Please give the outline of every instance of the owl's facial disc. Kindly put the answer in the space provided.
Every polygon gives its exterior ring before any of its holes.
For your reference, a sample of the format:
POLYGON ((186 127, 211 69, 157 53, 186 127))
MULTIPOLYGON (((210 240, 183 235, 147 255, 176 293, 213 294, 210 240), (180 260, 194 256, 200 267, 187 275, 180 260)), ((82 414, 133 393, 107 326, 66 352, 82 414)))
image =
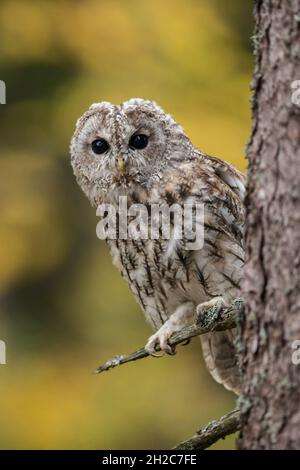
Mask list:
POLYGON ((138 188, 149 188, 153 182, 158 181, 162 174, 175 159, 180 160, 184 154, 185 137, 182 128, 154 102, 138 99, 132 99, 118 106, 105 102, 95 104, 78 120, 75 132, 71 143, 71 162, 78 182, 93 204, 102 199, 107 199, 113 194, 117 194, 121 191, 134 191, 138 188))

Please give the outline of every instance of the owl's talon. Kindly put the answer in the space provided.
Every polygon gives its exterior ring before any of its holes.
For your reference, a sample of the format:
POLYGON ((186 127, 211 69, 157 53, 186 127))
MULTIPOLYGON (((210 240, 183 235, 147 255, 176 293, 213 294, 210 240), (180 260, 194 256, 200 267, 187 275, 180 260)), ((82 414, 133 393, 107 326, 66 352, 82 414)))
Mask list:
POLYGON ((173 356, 177 354, 177 352, 175 348, 170 347, 170 349, 165 351, 168 355, 173 356))
POLYGON ((164 356, 164 355, 163 351, 161 354, 159 353, 148 352, 149 355, 155 358, 160 358, 164 356))
POLYGON ((170 345, 167 339, 161 346, 162 350, 167 354, 171 356, 177 355, 176 354, 176 346, 174 345, 170 345))

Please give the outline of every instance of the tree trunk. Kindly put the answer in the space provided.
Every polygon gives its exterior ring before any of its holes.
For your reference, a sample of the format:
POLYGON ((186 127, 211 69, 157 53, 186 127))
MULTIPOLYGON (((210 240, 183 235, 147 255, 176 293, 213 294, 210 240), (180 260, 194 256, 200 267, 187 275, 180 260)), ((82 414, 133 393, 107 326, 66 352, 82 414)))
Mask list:
POLYGON ((300 367, 292 361, 294 341, 300 338, 300 104, 292 103, 292 82, 300 79, 300 0, 257 0, 255 6, 256 33, 254 38, 256 51, 256 66, 253 83, 253 125, 252 136, 248 147, 249 169, 249 180, 246 207, 247 212, 246 245, 247 260, 245 269, 244 296, 246 307, 241 327, 241 363, 243 375, 242 395, 240 400, 242 419, 242 429, 239 444, 240 449, 300 449, 300 367))

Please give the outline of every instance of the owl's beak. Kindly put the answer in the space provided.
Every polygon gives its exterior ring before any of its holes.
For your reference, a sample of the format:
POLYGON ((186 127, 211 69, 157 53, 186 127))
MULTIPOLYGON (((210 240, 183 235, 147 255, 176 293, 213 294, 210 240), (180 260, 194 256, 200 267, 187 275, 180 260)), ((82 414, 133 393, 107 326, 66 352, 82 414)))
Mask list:
POLYGON ((123 176, 125 173, 125 166, 126 168, 125 160, 123 156, 118 156, 117 158, 116 165, 117 169, 121 176, 123 176))

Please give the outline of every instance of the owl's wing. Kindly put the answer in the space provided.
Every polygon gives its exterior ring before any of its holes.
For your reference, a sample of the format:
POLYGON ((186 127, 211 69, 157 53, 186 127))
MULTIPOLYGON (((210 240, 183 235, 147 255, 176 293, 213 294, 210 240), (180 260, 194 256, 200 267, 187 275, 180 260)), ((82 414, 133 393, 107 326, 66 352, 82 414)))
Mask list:
MULTIPOLYGON (((198 223, 204 227, 203 233, 204 239, 203 251, 194 252, 189 249, 194 235, 176 241, 173 245, 177 255, 183 265, 188 266, 190 260, 193 260, 194 266, 198 266, 197 270, 200 284, 205 287, 205 292, 212 296, 221 296, 225 302, 230 302, 239 295, 240 282, 244 256, 243 241, 243 232, 245 213, 243 201, 245 189, 245 176, 228 163, 201 154, 199 159, 183 165, 173 179, 173 184, 177 187, 173 190, 177 200, 180 204, 203 205, 204 210, 203 219, 198 223), (210 276, 205 277, 208 271, 210 276)), ((204 358, 210 372, 217 382, 222 383, 225 387, 238 393, 239 387, 239 372, 235 352, 234 342, 235 330, 220 332, 212 332, 201 336, 201 340, 204 358)), ((197 229, 197 220, 195 216, 194 225, 197 229)), ((166 190, 173 188, 168 184, 166 190)))
POLYGON ((205 167, 207 175, 204 179, 207 184, 207 188, 201 192, 201 180, 195 180, 195 201, 201 201, 204 197, 204 205, 207 204, 207 215, 214 227, 219 229, 225 233, 232 239, 236 241, 239 245, 243 246, 244 236, 244 227, 245 215, 244 200, 246 179, 244 175, 228 163, 213 157, 203 155, 197 165, 205 167))
MULTIPOLYGON (((199 222, 204 225, 205 234, 205 238, 208 244, 210 239, 217 237, 218 233, 223 235, 243 248, 243 233, 245 213, 243 201, 245 189, 245 178, 243 174, 237 170, 230 164, 218 159, 201 154, 199 158, 190 162, 182 164, 163 187, 161 197, 170 203, 178 203, 182 206, 186 205, 203 207, 204 221, 199 222)), ((186 243, 193 241, 183 234, 183 238, 176 243, 176 250, 179 255, 181 250, 186 250, 186 243)), ((198 222, 193 211, 193 226, 195 227, 198 222)))

